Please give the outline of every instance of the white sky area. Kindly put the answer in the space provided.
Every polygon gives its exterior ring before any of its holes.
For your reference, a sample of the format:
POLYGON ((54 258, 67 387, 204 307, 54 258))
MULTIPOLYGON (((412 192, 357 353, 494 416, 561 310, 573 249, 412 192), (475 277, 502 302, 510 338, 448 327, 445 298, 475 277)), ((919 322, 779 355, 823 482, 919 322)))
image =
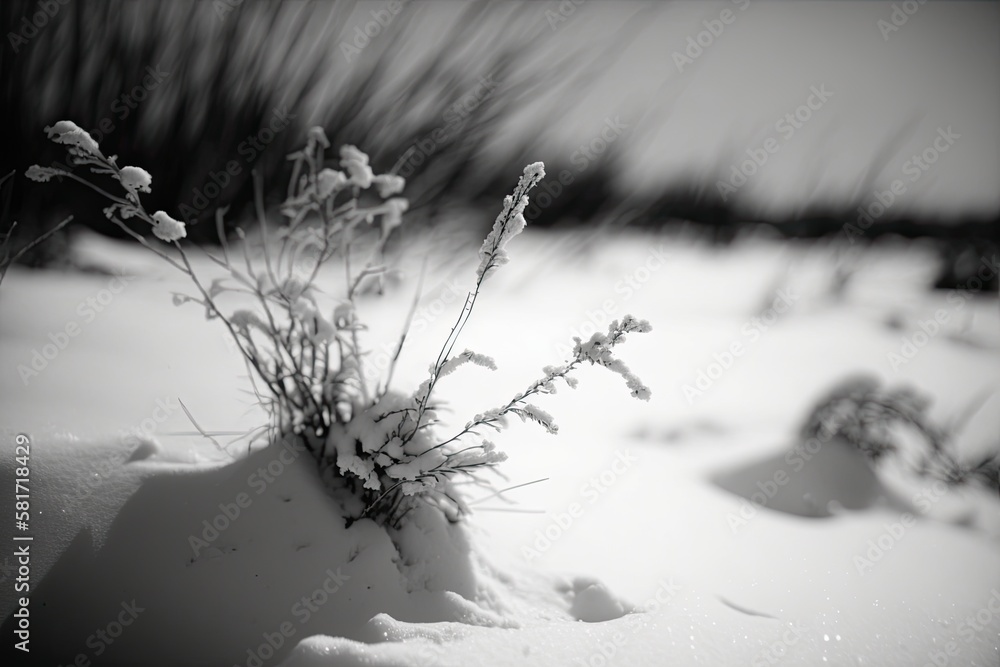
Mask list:
MULTIPOLYGON (((603 71, 586 83, 568 114, 540 120, 547 101, 525 108, 524 120, 547 127, 551 145, 541 151, 570 162, 573 151, 599 136, 607 118, 620 116, 632 156, 623 177, 637 189, 655 189, 674 179, 716 180, 773 137, 778 147, 739 190, 765 213, 788 213, 807 203, 856 197, 861 201, 874 201, 873 188, 886 189, 898 178, 903 186, 892 207, 893 213, 994 214, 1000 209, 1000 5, 993 3, 942 2, 906 3, 912 14, 893 31, 881 29, 880 19, 892 27, 893 5, 902 8, 903 2, 738 2, 661 3, 585 2, 563 20, 542 27, 542 54, 532 65, 543 69, 560 56, 582 47, 587 57, 600 53, 634 14, 640 27, 603 71), (732 13, 718 36, 702 35, 703 50, 680 70, 673 55, 688 49, 688 39, 707 29, 702 21, 718 21, 724 9, 732 13), (807 102, 813 85, 833 93, 798 127, 775 128, 778 120, 807 102), (938 128, 958 134, 944 152, 930 151, 935 163, 918 172, 906 161, 934 146, 938 128)), ((408 8, 428 15, 410 27, 429 34, 418 41, 429 46, 461 4, 444 2, 408 8)), ((386 4, 376 1, 358 7, 357 20, 386 4)), ((560 4, 554 0, 534 9, 557 17, 560 4)))

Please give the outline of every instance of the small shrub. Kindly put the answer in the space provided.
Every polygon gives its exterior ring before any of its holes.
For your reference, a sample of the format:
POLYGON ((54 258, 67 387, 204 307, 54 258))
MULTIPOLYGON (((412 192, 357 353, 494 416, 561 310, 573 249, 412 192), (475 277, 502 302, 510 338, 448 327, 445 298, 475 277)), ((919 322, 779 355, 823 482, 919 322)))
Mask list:
POLYGON ((844 380, 818 402, 802 426, 801 435, 804 439, 816 437, 824 442, 835 436, 841 436, 876 463, 901 454, 900 428, 909 430, 919 436, 920 447, 914 460, 906 459, 911 471, 921 476, 941 480, 952 486, 976 482, 987 488, 1000 490, 1000 454, 988 454, 973 462, 964 461, 955 451, 954 441, 958 428, 943 428, 933 423, 926 414, 930 404, 929 399, 909 388, 886 389, 874 378, 863 376, 844 380))
POLYGON ((441 380, 467 363, 495 370, 493 359, 469 350, 455 353, 457 341, 473 312, 485 281, 510 260, 505 246, 524 228, 528 193, 545 175, 541 162, 527 166, 480 248, 476 282, 423 383, 411 395, 388 389, 406 335, 400 339, 385 379, 369 385, 356 302, 363 283, 384 277, 383 247, 409 205, 400 195, 406 183, 395 173, 375 174, 365 153, 352 146, 340 147, 339 170, 324 166, 329 143, 321 127, 310 130, 305 148, 292 154, 292 178, 281 213, 287 222, 273 235, 269 232, 262 199, 258 192, 256 210, 262 234, 262 262, 253 258, 244 235, 242 262, 235 258, 224 234, 223 211, 216 213, 222 253, 206 255, 228 274, 206 285, 194 271, 184 244, 186 225, 163 211, 148 214, 139 196, 152 190, 152 178, 144 169, 117 165, 116 156, 106 157, 88 133, 66 120, 46 129, 51 139, 67 148, 71 165, 118 184, 124 195, 115 195, 80 174, 60 168, 32 166, 26 176, 40 182, 66 177, 92 188, 112 202, 103 212, 111 222, 193 280, 198 296, 174 295, 175 304, 192 302, 204 307, 208 319, 219 319, 237 344, 251 372, 259 399, 270 417, 267 425, 248 434, 248 440, 274 443, 292 437, 313 455, 324 479, 344 505, 349 521, 367 517, 392 525, 419 502, 432 504, 454 521, 467 511, 455 484, 460 478, 471 477, 474 483, 487 483, 476 475, 506 459, 480 431, 505 428, 511 415, 537 423, 553 434, 558 430, 551 416, 529 401, 539 394, 555 393, 558 380, 575 387, 571 373, 583 363, 597 364, 621 375, 633 396, 647 401, 651 392, 612 351, 628 334, 650 331, 649 323, 627 316, 586 341, 576 339, 572 358, 563 365, 543 368, 543 376, 503 405, 474 416, 459 432, 449 437, 438 436, 434 391, 441 380), (344 294, 329 305, 315 283, 321 268, 336 256, 344 263, 344 294), (219 300, 226 293, 249 295, 254 306, 224 314, 219 300), (173 257, 128 225, 135 220, 150 226, 156 238, 175 247, 173 257))

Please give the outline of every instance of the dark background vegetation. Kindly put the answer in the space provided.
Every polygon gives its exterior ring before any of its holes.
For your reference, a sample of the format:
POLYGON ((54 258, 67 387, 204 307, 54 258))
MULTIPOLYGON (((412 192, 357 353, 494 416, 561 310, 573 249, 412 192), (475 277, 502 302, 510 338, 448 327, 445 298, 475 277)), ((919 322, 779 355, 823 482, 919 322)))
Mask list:
MULTIPOLYGON (((15 46, 8 36, 0 52, 0 80, 2 84, 0 174, 18 173, 3 184, 3 229, 18 221, 13 248, 29 242, 72 212, 76 223, 113 236, 117 230, 101 216, 102 201, 74 182, 57 187, 35 184, 21 176, 30 164, 64 160, 62 149, 45 139, 44 126, 69 118, 88 130, 114 125, 108 134, 93 132, 106 154, 119 155, 119 163, 143 166, 153 175, 153 194, 144 196, 148 210, 185 211, 192 241, 215 242, 214 209, 228 205, 230 223, 244 218, 253 196, 251 169, 260 171, 269 205, 281 201, 288 181, 287 155, 303 144, 306 128, 322 124, 334 147, 351 142, 371 154, 376 173, 395 167, 406 176, 412 217, 430 225, 451 208, 492 211, 526 161, 545 159, 550 183, 566 167, 566 156, 540 149, 547 128, 630 37, 625 29, 600 50, 586 45, 537 67, 539 33, 549 28, 541 17, 548 3, 454 5, 461 18, 434 35, 435 43, 404 77, 397 75, 407 47, 421 32, 413 30, 414 12, 408 6, 349 62, 339 45, 351 41, 358 21, 353 3, 338 3, 317 13, 313 4, 245 2, 223 12, 224 3, 69 0, 32 33, 23 22, 40 11, 38 0, 5 0, 0 7, 0 33, 33 35, 15 46), (559 105, 545 110, 517 137, 500 135, 511 116, 527 99, 560 85, 559 105), (249 161, 247 146, 282 108, 290 111, 295 120, 249 161), (234 159, 241 169, 207 205, 197 195, 234 159), (150 67, 170 73, 131 107, 121 100, 147 77, 150 67), (485 77, 498 85, 481 98, 474 92, 485 77), (427 141, 439 127, 445 129, 444 140, 427 141)), ((738 196, 724 202, 712 186, 724 169, 675 182, 665 182, 657 194, 635 195, 616 176, 625 153, 621 143, 561 190, 548 207, 527 215, 534 226, 560 226, 602 223, 660 228, 685 222, 715 243, 730 243, 745 230, 765 228, 784 237, 844 237, 843 224, 856 221, 861 200, 829 202, 781 219, 765 217, 738 196)), ((1000 231, 997 219, 911 219, 887 215, 862 232, 867 240, 885 235, 937 238, 944 261, 938 287, 963 287, 983 258, 996 254, 1000 231)), ((66 257, 67 238, 61 233, 24 257, 34 265, 56 264, 66 257)))

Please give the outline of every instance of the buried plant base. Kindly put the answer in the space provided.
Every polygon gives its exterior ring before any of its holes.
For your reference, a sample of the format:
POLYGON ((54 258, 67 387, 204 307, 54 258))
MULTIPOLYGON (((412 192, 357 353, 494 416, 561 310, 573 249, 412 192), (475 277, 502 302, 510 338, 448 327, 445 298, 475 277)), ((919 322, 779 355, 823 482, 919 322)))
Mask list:
MULTIPOLYGON (((91 456, 100 443, 55 438, 37 442, 36 470, 53 472, 54 486, 35 500, 36 530, 57 529, 66 541, 45 540, 32 544, 33 578, 31 601, 31 664, 84 664, 81 660, 110 665, 228 665, 277 664, 300 640, 313 635, 334 635, 369 642, 368 619, 384 613, 407 622, 458 622, 507 627, 515 621, 502 618, 489 591, 503 586, 489 565, 477 555, 462 524, 452 524, 427 505, 414 510, 393 530, 363 519, 350 526, 337 504, 332 502, 312 460, 293 449, 263 448, 240 460, 217 466, 169 462, 174 453, 169 447, 151 459, 119 464, 100 502, 64 507, 64 493, 89 479, 81 468, 84 450, 91 456), (96 633, 118 619, 123 603, 141 610, 132 623, 103 639, 96 633)), ((552 615, 559 615, 557 592, 550 593, 552 615)), ((119 442, 119 461, 127 456, 127 444, 119 442)), ((3 628, 8 632, 17 619, 10 616, 3 628)))

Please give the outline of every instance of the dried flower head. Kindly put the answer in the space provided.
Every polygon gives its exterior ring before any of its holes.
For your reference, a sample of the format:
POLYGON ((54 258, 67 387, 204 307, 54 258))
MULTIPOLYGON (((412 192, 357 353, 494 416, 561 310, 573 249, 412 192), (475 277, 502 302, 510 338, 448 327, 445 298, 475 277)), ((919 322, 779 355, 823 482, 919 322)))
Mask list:
POLYGON ((56 123, 52 126, 46 126, 45 130, 49 138, 58 143, 75 146, 87 152, 97 156, 101 155, 99 147, 96 141, 85 131, 71 121, 62 120, 56 123))
POLYGON ((140 192, 151 193, 151 176, 148 172, 141 168, 132 166, 126 166, 121 169, 118 175, 118 178, 124 187, 132 193, 140 192))
POLYGON ((513 196, 506 196, 502 210, 496 219, 493 228, 484 241, 479 253, 481 262, 477 270, 477 278, 481 281, 492 272, 509 261, 505 248, 506 244, 524 229, 526 222, 522 215, 528 204, 527 193, 545 176, 544 165, 541 161, 526 166, 515 190, 513 196))
POLYGON ((162 210, 153 214, 152 217, 156 224, 153 229, 154 235, 166 242, 172 242, 180 239, 186 237, 186 229, 184 223, 174 219, 162 210))
POLYGON ((37 182, 47 182, 54 176, 60 175, 62 172, 57 169, 32 165, 25 173, 26 177, 37 182))
POLYGON ((342 171, 325 168, 316 177, 316 193, 319 199, 326 199, 332 194, 344 188, 348 183, 348 179, 342 171))
POLYGON ((382 235, 387 235, 402 223, 402 215, 408 208, 409 204, 407 199, 395 197, 386 201, 379 208, 382 213, 381 222, 382 235))
POLYGON ((309 129, 307 137, 307 150, 310 152, 317 143, 323 146, 323 148, 329 148, 330 144, 323 127, 319 126, 315 126, 309 129))
POLYGON ((349 174, 351 183, 363 189, 370 187, 374 178, 374 174, 369 164, 369 156, 352 145, 345 145, 340 148, 341 164, 349 174))
POLYGON ((405 178, 394 174, 381 174, 373 178, 373 183, 377 186, 378 190, 379 196, 383 198, 387 198, 400 193, 405 188, 405 178))

